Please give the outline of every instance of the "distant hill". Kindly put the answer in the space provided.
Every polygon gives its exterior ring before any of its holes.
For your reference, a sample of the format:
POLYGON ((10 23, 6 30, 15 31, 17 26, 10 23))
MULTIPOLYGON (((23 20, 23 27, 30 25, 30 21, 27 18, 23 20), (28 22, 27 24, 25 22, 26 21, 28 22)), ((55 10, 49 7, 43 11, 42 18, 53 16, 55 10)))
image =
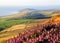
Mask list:
POLYGON ((55 15, 60 12, 59 10, 44 10, 40 11, 42 10, 29 9, 25 9, 23 10, 22 10, 18 13, 10 15, 0 17, 0 19, 7 19, 5 18, 12 19, 16 19, 14 20, 19 19, 40 19, 49 18, 55 15))

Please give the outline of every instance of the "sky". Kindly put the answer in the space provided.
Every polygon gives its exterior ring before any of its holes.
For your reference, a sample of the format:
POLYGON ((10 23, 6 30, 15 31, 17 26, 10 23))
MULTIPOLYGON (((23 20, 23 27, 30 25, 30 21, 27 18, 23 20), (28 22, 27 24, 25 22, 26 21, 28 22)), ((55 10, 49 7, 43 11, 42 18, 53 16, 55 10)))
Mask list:
POLYGON ((60 0, 0 0, 0 15, 3 14, 1 15, 5 15, 13 13, 19 10, 20 12, 21 9, 30 8, 35 8, 33 9, 37 8, 41 10, 42 9, 55 9, 60 8, 60 0), (5 6, 6 6, 6 7, 5 8, 5 6), (8 7, 7 8, 7 6, 8 6, 8 7), (10 8, 10 6, 11 6, 11 7, 10 8), (47 7, 46 8, 46 6, 47 6, 47 7), (51 7, 52 6, 54 7, 51 7), (21 8, 20 9, 20 7, 21 7, 21 8))
POLYGON ((55 5, 53 6, 58 5, 60 6, 60 0, 0 0, 0 6, 52 6, 55 5))

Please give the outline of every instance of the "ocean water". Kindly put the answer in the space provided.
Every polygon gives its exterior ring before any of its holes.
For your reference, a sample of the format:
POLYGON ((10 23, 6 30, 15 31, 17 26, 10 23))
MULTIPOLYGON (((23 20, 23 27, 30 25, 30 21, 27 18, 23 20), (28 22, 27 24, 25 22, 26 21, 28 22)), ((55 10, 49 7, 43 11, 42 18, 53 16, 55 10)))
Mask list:
POLYGON ((4 16, 14 14, 19 12, 24 9, 30 8, 31 9, 44 10, 45 8, 45 10, 49 9, 47 10, 51 9, 55 9, 60 8, 60 6, 42 6, 44 7, 40 6, 36 7, 38 6, 32 6, 26 7, 28 6, 21 6, 23 7, 19 6, 3 6, 1 7, 0 5, 0 16, 4 16))
POLYGON ((19 7, 0 7, 0 16, 4 16, 13 14, 17 13, 21 10, 23 9, 19 7))

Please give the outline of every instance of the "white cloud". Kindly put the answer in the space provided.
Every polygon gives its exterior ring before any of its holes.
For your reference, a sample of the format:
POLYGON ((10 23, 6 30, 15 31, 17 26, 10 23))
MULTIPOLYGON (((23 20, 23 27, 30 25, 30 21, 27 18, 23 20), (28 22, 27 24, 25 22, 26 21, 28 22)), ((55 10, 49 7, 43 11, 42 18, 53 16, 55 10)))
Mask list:
POLYGON ((60 5, 60 0, 0 0, 0 6, 45 6, 56 5, 60 5))

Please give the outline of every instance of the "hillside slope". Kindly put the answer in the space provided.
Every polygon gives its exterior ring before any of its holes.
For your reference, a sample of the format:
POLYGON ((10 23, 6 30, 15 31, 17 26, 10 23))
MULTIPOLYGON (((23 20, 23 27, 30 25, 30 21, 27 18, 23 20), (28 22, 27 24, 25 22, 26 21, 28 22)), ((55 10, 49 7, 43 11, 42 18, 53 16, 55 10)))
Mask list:
MULTIPOLYGON (((0 41, 6 40, 10 38, 14 38, 13 37, 18 35, 18 32, 24 32, 25 31, 25 27, 26 25, 24 24, 20 25, 22 24, 13 26, 12 27, 5 30, 0 33, 1 34, 0 37, 0 41)), ((60 22, 60 13, 59 15, 57 14, 58 15, 54 16, 51 18, 47 20, 42 23, 43 25, 41 26, 47 26, 47 25, 51 26, 54 25, 59 26, 60 22)), ((32 24, 31 25, 27 25, 30 26, 34 24, 32 24)), ((37 26, 36 30, 38 28, 37 26)), ((36 25, 35 23, 34 25, 36 25)), ((39 27, 41 27, 40 25, 39 27)), ((35 28, 34 26, 33 28, 35 28)), ((49 28, 48 29, 49 31, 49 28)))
POLYGON ((24 30, 24 34, 20 34, 20 32, 18 36, 10 39, 5 42, 10 43, 10 42, 13 43, 18 43, 16 42, 21 43, 28 43, 26 42, 31 43, 60 43, 60 15, 55 15, 57 16, 54 16, 48 20, 44 22, 43 23, 42 25, 38 24, 36 25, 38 26, 33 26, 33 27, 25 31, 24 30), (12 39, 13 41, 11 41, 12 39), (14 39, 15 40, 13 40, 13 39, 14 39))
POLYGON ((57 24, 55 25, 59 24, 60 20, 60 14, 56 13, 58 14, 54 16, 45 22, 43 23, 46 23, 57 24))
POLYGON ((60 12, 59 10, 44 10, 46 11, 42 10, 43 11, 37 10, 29 9, 25 9, 16 14, 9 15, 0 17, 0 19, 7 19, 5 18, 12 19, 36 19, 41 18, 39 19, 44 18, 48 18, 55 15, 58 15, 56 14, 60 12))

